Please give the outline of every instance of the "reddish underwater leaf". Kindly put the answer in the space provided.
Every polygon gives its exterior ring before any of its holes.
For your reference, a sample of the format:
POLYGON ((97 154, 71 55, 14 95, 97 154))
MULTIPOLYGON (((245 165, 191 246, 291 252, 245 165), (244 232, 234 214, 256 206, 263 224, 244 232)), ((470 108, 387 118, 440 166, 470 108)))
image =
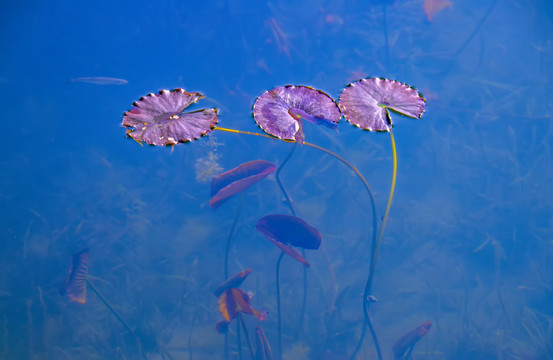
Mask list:
POLYGON ((218 286, 213 292, 215 296, 219 297, 223 292, 224 291, 230 288, 238 288, 246 278, 253 270, 252 269, 248 269, 238 273, 225 281, 218 286))
POLYGON ((334 100, 330 96, 323 92, 306 86, 298 86, 288 85, 281 87, 277 87, 271 90, 267 91, 257 98, 253 107, 253 115, 256 122, 265 132, 282 139, 294 140, 302 144, 304 139, 302 119, 318 124, 322 124, 331 128, 335 128, 341 117, 340 111, 334 100))
POLYGON ((257 182, 261 180, 273 172, 278 168, 275 165, 267 161, 261 160, 257 160, 244 163, 237 167, 214 177, 211 184, 211 190, 212 198, 209 204, 212 209, 216 209, 232 196, 248 188, 257 182))
POLYGON ((72 255, 72 262, 68 278, 64 286, 61 290, 62 293, 66 293, 71 300, 84 304, 86 301, 86 284, 88 273, 88 269, 89 249, 85 248, 84 250, 72 255))
POLYGON ((369 78, 350 83, 342 92, 339 99, 339 106, 346 120, 354 125, 366 130, 373 131, 390 131, 392 127, 391 119, 388 109, 392 110, 406 116, 419 119, 422 115, 425 108, 425 98, 413 88, 405 84, 392 80, 377 78, 369 78))
POLYGON ((430 329, 432 324, 430 321, 427 321, 415 328, 409 331, 399 338, 399 339, 393 346, 394 360, 397 360, 406 358, 406 354, 410 352, 415 345, 430 329))
POLYGON ((425 0, 424 3, 423 7, 428 19, 430 22, 433 20, 433 16, 444 9, 453 5, 450 1, 446 0, 425 0))
POLYGON ((268 341, 261 327, 256 327, 255 331, 256 335, 256 351, 255 360, 273 360, 271 349, 268 341))
POLYGON ((260 312, 250 306, 250 296, 242 290, 237 288, 231 288, 224 291, 218 300, 218 308, 224 319, 228 322, 235 318, 238 314, 240 312, 253 315, 260 320, 264 320, 266 317, 266 312, 260 312))
POLYGON ((284 252, 290 256, 306 266, 307 267, 311 266, 310 265, 304 257, 296 250, 292 247, 288 245, 282 243, 275 240, 269 236, 265 236, 275 245, 284 252))
POLYGON ((277 214, 275 215, 268 215, 260 219, 256 225, 256 229, 270 239, 272 239, 281 243, 303 248, 306 249, 318 249, 321 243, 321 235, 317 229, 311 226, 301 219, 294 216, 277 214))
POLYGON ((216 125, 218 118, 218 109, 205 109, 183 114, 184 109, 205 96, 199 93, 191 93, 181 89, 170 90, 162 90, 157 94, 151 93, 134 102, 131 110, 124 113, 122 125, 129 128, 126 134, 140 143, 144 141, 152 145, 174 145, 180 142, 187 142, 197 139, 211 131, 216 125))

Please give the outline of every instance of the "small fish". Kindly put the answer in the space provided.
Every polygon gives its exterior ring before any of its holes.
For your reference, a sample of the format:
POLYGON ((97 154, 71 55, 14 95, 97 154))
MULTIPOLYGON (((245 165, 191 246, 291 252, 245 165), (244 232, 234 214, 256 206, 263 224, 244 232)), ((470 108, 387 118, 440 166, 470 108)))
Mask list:
POLYGON ((440 12, 446 8, 451 6, 453 5, 450 1, 446 0, 425 0, 424 3, 424 10, 427 15, 428 20, 432 23, 433 17, 434 15, 440 12))
POLYGON ((81 77, 79 78, 74 78, 69 80, 72 82, 76 82, 87 83, 97 85, 123 85, 128 83, 128 81, 124 79, 117 78, 101 77, 81 77))

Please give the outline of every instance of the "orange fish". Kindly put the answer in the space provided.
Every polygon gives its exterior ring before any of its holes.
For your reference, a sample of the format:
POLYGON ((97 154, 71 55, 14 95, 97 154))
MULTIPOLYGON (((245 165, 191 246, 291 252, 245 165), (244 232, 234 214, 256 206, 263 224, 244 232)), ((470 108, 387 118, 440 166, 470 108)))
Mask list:
POLYGON ((432 22, 434 15, 448 7, 449 7, 453 5, 450 1, 446 0, 425 0, 424 3, 424 10, 427 15, 428 21, 432 22))

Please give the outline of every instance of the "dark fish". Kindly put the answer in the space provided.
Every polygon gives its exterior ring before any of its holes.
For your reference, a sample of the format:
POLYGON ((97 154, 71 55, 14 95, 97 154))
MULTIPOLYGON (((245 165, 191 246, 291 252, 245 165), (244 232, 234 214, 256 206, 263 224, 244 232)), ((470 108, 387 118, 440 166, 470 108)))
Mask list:
POLYGON ((262 160, 256 160, 244 163, 235 168, 214 177, 211 183, 211 192, 212 198, 209 204, 212 209, 216 209, 231 197, 239 192, 243 191, 264 178, 276 170, 276 166, 270 162, 262 160))
POLYGON ((87 83, 97 85, 123 85, 128 83, 128 81, 123 79, 118 78, 100 77, 82 77, 78 78, 70 79, 71 82, 76 82, 87 83))
POLYGON ((84 304, 86 301, 86 285, 88 273, 89 248, 85 248, 85 249, 77 253, 72 256, 72 262, 68 278, 64 286, 60 290, 60 294, 66 294, 74 301, 84 304))

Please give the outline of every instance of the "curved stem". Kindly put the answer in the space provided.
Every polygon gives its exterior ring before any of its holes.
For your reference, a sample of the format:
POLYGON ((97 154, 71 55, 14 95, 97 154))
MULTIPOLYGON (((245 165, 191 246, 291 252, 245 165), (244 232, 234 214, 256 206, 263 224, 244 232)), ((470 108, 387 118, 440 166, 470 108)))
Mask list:
POLYGON ((278 355, 278 359, 282 359, 282 328, 281 313, 280 290, 280 278, 279 274, 280 270, 280 265, 283 257, 285 253, 281 252, 277 262, 276 271, 276 292, 277 308, 278 330, 277 345, 278 355))
POLYGON ((247 329, 245 322, 243 318, 242 313, 239 312, 238 315, 238 319, 239 323, 241 323, 244 334, 249 351, 252 359, 255 359, 255 356, 252 345, 248 330, 247 329))
POLYGON ((364 305, 367 309, 370 307, 369 296, 371 292, 378 254, 382 241, 383 236, 392 202, 394 193, 397 174, 397 154, 395 142, 392 131, 390 131, 390 136, 392 149, 393 161, 393 169, 391 185, 386 208, 383 218, 381 226, 379 230, 377 239, 373 246, 372 250, 370 267, 369 276, 366 283, 363 301, 364 305))
MULTIPOLYGON (((377 224, 376 207, 373 193, 367 181, 358 169, 342 157, 335 153, 320 146, 310 143, 304 141, 302 144, 324 152, 340 161, 354 172, 361 181, 369 196, 371 201, 373 225, 372 228, 372 238, 371 261, 369 275, 365 288, 363 299, 363 309, 365 321, 369 327, 373 329, 371 333, 377 349, 380 349, 370 318, 368 315, 368 297, 371 291, 378 252, 382 238, 383 232, 387 219, 390 208, 394 190, 397 168, 397 160, 395 144, 392 132, 390 131, 393 152, 394 166, 391 188, 387 206, 382 225, 377 240, 376 232, 377 224)), ((279 140, 279 138, 264 134, 224 128, 214 127, 214 130, 218 130, 223 131, 240 134, 264 137, 275 140, 279 140)), ((281 351, 280 310, 280 299, 278 279, 279 275, 278 270, 281 258, 279 258, 279 262, 277 266, 277 301, 279 317, 279 356, 281 351)), ((360 343, 363 342, 365 331, 363 331, 360 343)), ((295 142, 292 140, 282 140, 286 142, 295 142)), ((380 352, 379 354, 379 360, 382 359, 380 352)), ((352 358, 353 358, 358 350, 357 348, 352 358)))
POLYGON ((142 345, 140 340, 136 333, 132 330, 125 320, 119 315, 111 305, 94 285, 87 279, 86 281, 90 288, 95 292, 98 297, 106 306, 110 311, 128 331, 134 336, 138 346, 140 352, 144 359, 148 359, 142 348, 142 345))
POLYGON ((224 263, 224 280, 228 279, 228 262, 230 249, 233 235, 237 224, 242 207, 243 203, 243 193, 241 193, 240 196, 239 204, 236 210, 235 217, 227 238, 224 263))
POLYGON ((236 323, 237 342, 237 346, 238 356, 239 360, 243 360, 242 352, 241 335, 240 322, 240 318, 238 318, 238 320, 236 323))
POLYGON ((282 169, 285 165, 290 159, 295 151, 297 147, 297 143, 294 143, 293 147, 292 148, 287 156, 284 160, 279 166, 275 174, 275 176, 278 186, 279 186, 284 197, 290 210, 292 215, 294 216, 296 215, 290 198, 281 181, 279 176, 282 169))

